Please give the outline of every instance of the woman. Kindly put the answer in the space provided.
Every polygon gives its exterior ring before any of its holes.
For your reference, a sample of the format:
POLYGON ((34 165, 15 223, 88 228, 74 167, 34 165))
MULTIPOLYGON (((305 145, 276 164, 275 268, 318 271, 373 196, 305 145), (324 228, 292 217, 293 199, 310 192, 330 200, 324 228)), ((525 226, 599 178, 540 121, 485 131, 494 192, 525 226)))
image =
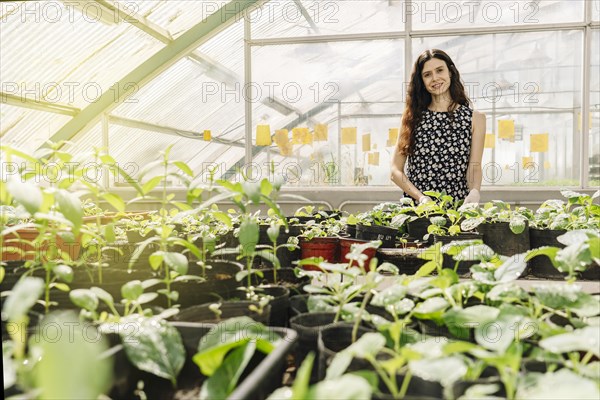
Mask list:
POLYGON ((464 203, 478 203, 480 199, 480 190, 482 178, 481 166, 486 124, 485 115, 470 108, 470 101, 461 82, 459 73, 454 63, 446 53, 436 48, 422 53, 415 62, 408 90, 399 138, 392 158, 391 179, 409 196, 421 203, 432 200, 422 193, 429 190, 439 192, 444 191, 458 200, 464 199, 464 203), (405 165, 408 161, 407 170, 405 174, 405 165))

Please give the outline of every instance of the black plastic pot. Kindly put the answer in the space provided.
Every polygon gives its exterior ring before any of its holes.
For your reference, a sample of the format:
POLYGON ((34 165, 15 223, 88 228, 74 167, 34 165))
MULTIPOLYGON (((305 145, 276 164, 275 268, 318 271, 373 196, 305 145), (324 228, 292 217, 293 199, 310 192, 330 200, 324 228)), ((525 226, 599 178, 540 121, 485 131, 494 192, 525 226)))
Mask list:
POLYGON ((274 297, 269 303, 270 309, 269 327, 270 326, 284 327, 288 325, 289 316, 288 315, 290 291, 285 287, 276 285, 264 285, 259 288, 262 293, 274 297))
MULTIPOLYGON (((171 285, 171 289, 178 291, 179 295, 178 303, 182 308, 186 308, 195 305, 218 301, 220 299, 227 299, 238 294, 236 289, 239 285, 235 278, 236 273, 240 271, 239 264, 228 262, 211 262, 212 269, 206 269, 206 281, 193 280, 181 282, 176 282, 171 285)), ((167 304, 161 304, 163 307, 167 304)))
POLYGON ((357 228, 356 238, 358 239, 371 241, 376 240, 382 240, 382 247, 395 247, 396 242, 396 238, 399 233, 398 229, 385 226, 370 225, 366 225, 358 224, 356 230, 357 228))
POLYGON ((417 324, 421 333, 428 336, 434 336, 445 337, 453 340, 457 339, 470 342, 475 343, 474 330, 467 327, 466 326, 458 327, 457 328, 456 334, 451 332, 446 325, 442 325, 438 326, 436 323, 431 320, 424 320, 418 319, 417 324))
POLYGON ((494 384, 498 386, 498 390, 494 393, 490 393, 489 396, 495 396, 501 398, 506 398, 506 391, 504 385, 499 377, 492 377, 488 378, 482 378, 475 380, 469 381, 459 380, 453 383, 451 390, 454 399, 457 399, 464 395, 467 390, 471 387, 475 385, 489 385, 494 384))
MULTIPOLYGON (((352 336, 353 324, 341 322, 329 325, 320 330, 318 338, 319 364, 319 379, 324 379, 327 369, 335 355, 345 349, 352 344, 352 336)), ((353 359, 347 370, 349 372, 364 369, 369 369, 370 365, 367 361, 359 359, 353 359)), ((363 326, 359 326, 357 332, 357 339, 366 333, 373 331, 363 326)))
MULTIPOLYGON (((206 378, 201 374, 197 365, 192 361, 192 357, 196 354, 199 342, 208 334, 219 334, 218 326, 213 324, 206 324, 179 322, 172 323, 181 334, 186 352, 186 360, 184 366, 177 379, 177 388, 173 388, 170 381, 138 370, 128 361, 120 345, 114 355, 115 362, 113 374, 117 379, 108 397, 115 399, 135 398, 134 392, 139 380, 144 380, 144 390, 149 399, 180 398, 197 397, 199 389, 206 378)), ((296 332, 283 328, 272 328, 272 332, 282 337, 273 350, 268 355, 256 354, 244 372, 237 387, 227 399, 235 399, 260 400, 264 399, 274 390, 279 387, 286 365, 287 356, 291 351, 297 339, 296 332)))
MULTIPOLYGON (((282 267, 287 267, 292 266, 293 261, 300 259, 301 252, 300 248, 296 248, 290 251, 285 245, 277 250, 276 255, 282 267)), ((290 225, 286 233, 284 225, 279 227, 279 234, 275 245, 280 246, 287 243, 289 238, 299 236, 302 232, 303 226, 295 225, 290 225)), ((268 225, 259 225, 259 245, 267 245, 272 246, 273 244, 267 234, 268 225)), ((268 268, 272 268, 272 263, 266 260, 261 258, 259 262, 268 268)))
POLYGON ((174 318, 176 321, 189 322, 195 322, 216 323, 229 318, 243 316, 247 316, 260 323, 268 326, 270 314, 270 305, 266 305, 260 314, 256 311, 249 310, 251 305, 258 306, 258 302, 246 301, 226 301, 221 303, 220 309, 221 313, 219 319, 210 308, 211 303, 197 305, 182 309, 174 318))
MULTIPOLYGON (((454 241, 469 240, 482 239, 482 235, 478 233, 474 232, 462 232, 457 235, 453 236, 444 236, 434 235, 433 238, 434 243, 442 243, 442 245, 447 244, 454 241)), ((456 270, 457 274, 462 277, 466 277, 470 276, 470 267, 480 262, 476 261, 460 261, 456 270)), ((451 256, 447 254, 443 254, 443 262, 442 264, 443 268, 454 269, 457 262, 451 256)))
POLYGON ((356 238, 357 236, 357 226, 355 225, 347 224, 344 230, 347 235, 351 238, 356 238))
MULTIPOLYGON (((539 255, 533 257, 528 263, 528 270, 531 275, 542 278, 561 279, 566 275, 557 270, 552 264, 551 260, 546 255, 539 255)), ((566 247, 556 239, 567 231, 563 230, 549 230, 533 228, 530 228, 529 232, 530 244, 530 248, 534 249, 546 246, 551 246, 561 248, 566 247)))
POLYGON ((414 275, 422 265, 424 265, 427 261, 420 258, 415 254, 407 254, 404 249, 398 248, 381 248, 377 250, 377 258, 381 261, 379 263, 388 262, 398 267, 400 274, 414 275))
POLYGON ((524 253, 529 250, 530 243, 529 234, 529 228, 527 222, 524 231, 519 234, 514 234, 510 229, 509 222, 497 222, 493 223, 484 223, 479 225, 477 229, 483 236, 483 242, 493 249, 496 253, 507 256, 524 253))
POLYGON ((407 225, 408 234, 413 237, 422 242, 424 237, 427 233, 427 229, 431 223, 428 217, 418 217, 413 220, 408 222, 407 225))
MULTIPOLYGON (((298 344, 294 353, 294 360, 296 368, 299 368, 303 361, 310 352, 314 352, 318 358, 318 342, 319 332, 325 327, 333 323, 336 313, 304 313, 290 318, 290 328, 297 332, 299 337, 298 344)), ((319 380, 319 375, 318 364, 314 363, 311 374, 311 382, 315 382, 319 380)))
POLYGON ((303 289, 304 285, 310 284, 310 277, 306 276, 302 277, 297 277, 294 272, 294 268, 281 268, 276 271, 277 282, 274 282, 274 269, 262 269, 263 277, 261 278, 256 274, 252 276, 252 281, 254 286, 269 284, 275 284, 279 286, 283 286, 288 288, 290 292, 290 295, 305 293, 303 289))
POLYGON ((291 318, 301 314, 308 313, 307 301, 310 296, 309 294, 301 294, 297 295, 290 296, 290 306, 289 311, 290 321, 291 323, 291 318))
MULTIPOLYGON (((402 398, 405 400, 425 400, 440 399, 444 398, 443 393, 443 388, 440 383, 426 380, 413 375, 410 379, 408 386, 406 396, 402 398)), ((379 390, 383 393, 374 394, 372 398, 374 400, 393 400, 394 398, 388 391, 383 382, 380 381, 379 386, 379 390)), ((405 377, 403 374, 395 375, 396 383, 398 388, 402 387, 405 377)))

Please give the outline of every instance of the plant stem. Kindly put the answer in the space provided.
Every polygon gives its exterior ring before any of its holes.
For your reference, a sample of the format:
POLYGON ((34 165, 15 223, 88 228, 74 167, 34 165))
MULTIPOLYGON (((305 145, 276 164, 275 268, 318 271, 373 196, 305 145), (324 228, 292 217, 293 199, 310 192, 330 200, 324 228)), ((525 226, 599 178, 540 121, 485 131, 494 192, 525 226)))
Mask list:
POLYGON ((365 310, 367 304, 371 297, 371 291, 369 290, 366 294, 361 304, 361 306, 357 317, 354 323, 354 324, 352 332, 352 343, 356 342, 357 336, 358 327, 362 319, 362 316, 365 310))
POLYGON ((410 384, 412 377, 411 371, 407 369, 407 371, 403 380, 399 395, 397 398, 399 399, 403 399, 406 395, 406 393, 410 384))

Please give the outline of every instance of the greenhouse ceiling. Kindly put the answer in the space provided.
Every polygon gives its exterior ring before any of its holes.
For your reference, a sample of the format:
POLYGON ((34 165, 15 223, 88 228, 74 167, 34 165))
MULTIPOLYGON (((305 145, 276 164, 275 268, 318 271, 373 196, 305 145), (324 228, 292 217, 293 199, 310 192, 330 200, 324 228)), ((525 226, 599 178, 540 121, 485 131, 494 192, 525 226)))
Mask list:
MULTIPOLYGON (((388 170, 392 132, 399 125, 406 85, 414 59, 424 48, 441 47, 456 59, 475 106, 487 114, 489 134, 497 134, 497 119, 513 118, 524 143, 509 144, 497 139, 497 145, 486 152, 485 159, 505 166, 529 156, 528 135, 551 130, 553 151, 534 160, 544 165, 541 184, 553 185, 552 176, 585 187, 594 183, 588 156, 599 153, 600 63, 598 52, 591 51, 599 42, 600 1, 492 1, 454 2, 387 0, 356 1, 256 0, 220 1, 183 0, 121 1, 46 0, 0 2, 0 101, 0 138, 2 144, 33 150, 46 145, 46 141, 68 140, 67 150, 84 155, 94 147, 105 147, 119 162, 139 168, 172 144, 172 154, 200 172, 207 164, 218 163, 221 176, 228 177, 246 164, 275 165, 285 175, 281 165, 292 161, 306 167, 297 185, 326 184, 349 186, 364 184, 359 175, 375 186, 389 186, 388 170), (321 167, 331 161, 337 165, 340 174, 334 182, 328 182, 321 167), (357 146, 343 142, 341 132, 349 127, 358 132, 357 146), (282 130, 289 130, 291 149, 273 141, 282 130), (257 143, 258 127, 268 125, 269 143, 257 143), (327 126, 325 141, 312 140, 316 126, 327 126), (498 101, 488 101, 498 87, 506 94, 498 101), (581 162, 573 167, 561 160, 574 158, 581 162), (366 134, 370 136, 368 150, 364 148, 366 134), (535 97, 535 104, 527 103, 528 95, 535 97)), ((500 180, 486 183, 504 185, 516 183, 500 180)))

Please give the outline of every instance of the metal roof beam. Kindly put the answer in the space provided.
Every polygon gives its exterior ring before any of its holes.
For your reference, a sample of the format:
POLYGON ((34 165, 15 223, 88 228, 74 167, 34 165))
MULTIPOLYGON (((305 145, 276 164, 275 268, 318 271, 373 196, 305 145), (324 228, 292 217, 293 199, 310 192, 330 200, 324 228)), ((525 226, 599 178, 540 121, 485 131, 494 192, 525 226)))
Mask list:
POLYGON ((268 0, 233 0, 223 6, 219 10, 191 28, 140 65, 102 94, 96 101, 85 108, 53 135, 49 140, 55 142, 72 139, 77 133, 96 122, 103 113, 108 113, 124 100, 131 91, 133 82, 140 88, 205 42, 219 33, 243 17, 244 13, 247 13, 249 8, 259 6, 268 0))
POLYGON ((55 113, 70 116, 72 117, 77 115, 81 110, 78 108, 62 104, 48 103, 50 102, 36 100, 21 96, 0 92, 0 103, 8 104, 8 105, 32 109, 34 110, 55 113))
MULTIPOLYGON (((150 123, 143 121, 111 115, 109 117, 110 124, 113 124, 136 129, 140 129, 173 135, 180 137, 191 139, 203 140, 203 133, 184 130, 172 127, 150 123)), ((240 143, 218 138, 211 138, 210 141, 225 145, 244 148, 246 146, 240 143)))

